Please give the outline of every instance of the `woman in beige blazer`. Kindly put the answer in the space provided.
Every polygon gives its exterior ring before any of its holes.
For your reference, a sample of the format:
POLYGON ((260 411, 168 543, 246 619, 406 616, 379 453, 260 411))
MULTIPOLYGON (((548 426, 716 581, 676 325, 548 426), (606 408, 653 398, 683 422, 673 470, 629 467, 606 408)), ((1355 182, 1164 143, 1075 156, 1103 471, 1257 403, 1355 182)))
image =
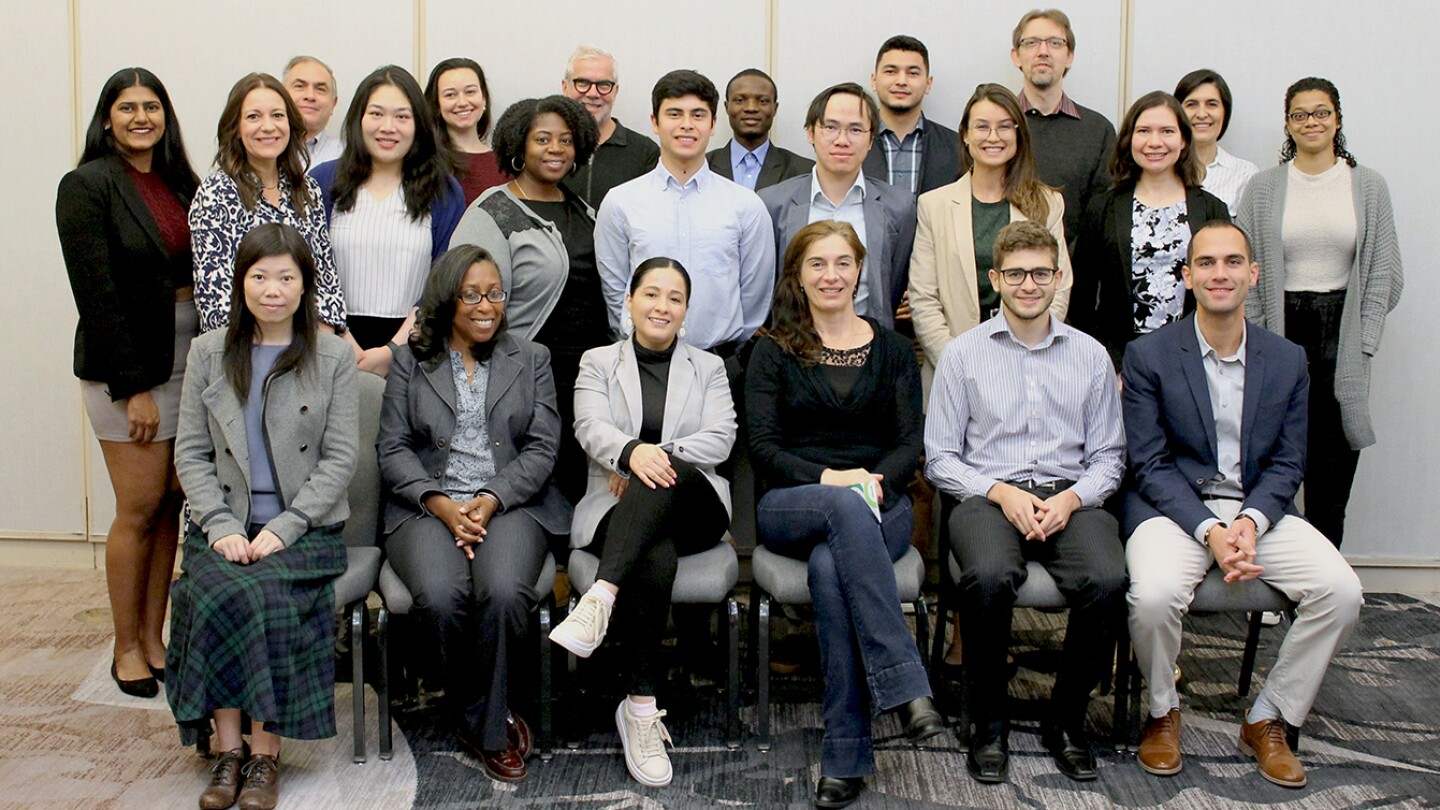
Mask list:
MULTIPOLYGON (((914 328, 924 350, 927 387, 944 346, 952 338, 988 319, 999 305, 999 298, 987 279, 994 236, 1007 223, 1027 219, 1044 224, 1062 245, 1066 243, 1063 225, 1064 205, 1061 193, 1042 184, 1035 176, 1029 135, 1019 103, 1011 91, 997 83, 980 85, 967 103, 960 125, 962 175, 958 181, 921 195, 918 201, 918 228, 910 265, 909 297, 914 328)), ((1065 318, 1073 277, 1067 252, 1061 251, 1058 264, 1063 273, 1051 310, 1056 317, 1065 318)))

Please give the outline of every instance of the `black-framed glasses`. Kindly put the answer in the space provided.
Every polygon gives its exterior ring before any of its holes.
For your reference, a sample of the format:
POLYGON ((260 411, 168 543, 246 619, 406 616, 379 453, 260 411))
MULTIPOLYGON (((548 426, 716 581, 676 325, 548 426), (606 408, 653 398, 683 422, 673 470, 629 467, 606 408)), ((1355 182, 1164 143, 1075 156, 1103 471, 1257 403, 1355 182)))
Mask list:
POLYGON ((1038 267, 1029 269, 1017 268, 1009 268, 998 271, 1005 283, 1009 286, 1021 286, 1028 275, 1037 286, 1047 286, 1053 282, 1058 272, 1056 268, 1046 267, 1038 267))
POLYGON ((617 85, 616 81, 606 80, 594 81, 582 78, 571 78, 570 80, 576 91, 582 94, 586 93, 593 87, 600 95, 605 96, 613 92, 617 85))
POLYGON ((1047 38, 1033 37, 1026 37, 1019 40, 1019 48, 1023 50, 1032 50, 1038 47, 1043 42, 1050 50, 1055 51, 1068 48, 1068 43, 1066 39, 1061 37, 1051 37, 1047 38))
POLYGON ((460 294, 459 299, 462 303, 471 306, 478 305, 482 300, 487 300, 493 303, 504 303, 508 298, 508 292, 502 289, 496 288, 484 293, 473 290, 467 290, 460 294))
POLYGON ((1326 108, 1321 108, 1309 112, 1298 110, 1288 113, 1287 117, 1289 121, 1295 124, 1304 124, 1311 116, 1318 122, 1323 123, 1329 120, 1334 114, 1333 110, 1326 108))

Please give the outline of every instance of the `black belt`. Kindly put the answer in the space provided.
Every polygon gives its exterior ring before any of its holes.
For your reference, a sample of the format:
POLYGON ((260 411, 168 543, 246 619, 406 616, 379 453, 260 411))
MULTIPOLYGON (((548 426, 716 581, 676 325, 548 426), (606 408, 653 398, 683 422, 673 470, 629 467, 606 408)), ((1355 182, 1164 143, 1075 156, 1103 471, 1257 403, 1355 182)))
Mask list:
POLYGON ((1011 485, 1022 489, 1055 493, 1061 492, 1074 486, 1076 482, 1064 480, 1041 481, 1031 480, 1014 480, 1005 482, 1011 485))

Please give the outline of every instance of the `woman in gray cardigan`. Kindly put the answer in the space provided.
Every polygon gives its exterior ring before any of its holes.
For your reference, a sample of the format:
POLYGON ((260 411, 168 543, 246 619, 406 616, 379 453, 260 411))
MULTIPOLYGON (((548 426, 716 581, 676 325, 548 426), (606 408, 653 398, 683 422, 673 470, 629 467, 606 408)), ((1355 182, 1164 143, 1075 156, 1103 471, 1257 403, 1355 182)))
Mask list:
POLYGON ((359 445, 354 353, 342 338, 317 332, 315 263, 303 236, 291 226, 271 222, 252 229, 238 244, 228 328, 204 334, 192 343, 182 394, 174 464, 191 507, 180 578, 172 586, 171 642, 167 654, 167 696, 186 744, 205 734, 213 716, 221 752, 198 804, 202 808, 227 808, 237 800, 246 808, 273 808, 278 798, 279 738, 317 739, 334 736, 334 580, 347 566, 342 530, 348 514, 347 490, 359 445), (249 754, 242 736, 242 715, 250 719, 249 754))
POLYGON ((1288 88, 1285 102, 1287 139, 1281 151, 1282 165, 1262 171, 1248 185, 1236 219, 1253 240, 1254 257, 1261 267, 1259 284, 1251 289, 1246 306, 1247 318, 1305 347, 1311 376, 1304 515, 1338 547, 1343 539, 1344 519, 1361 449, 1376 442, 1368 407, 1370 361, 1379 345, 1387 314, 1397 305, 1403 286, 1403 272, 1389 193, 1384 179, 1374 170, 1359 165, 1345 147, 1338 90, 1325 78, 1303 78, 1288 88))

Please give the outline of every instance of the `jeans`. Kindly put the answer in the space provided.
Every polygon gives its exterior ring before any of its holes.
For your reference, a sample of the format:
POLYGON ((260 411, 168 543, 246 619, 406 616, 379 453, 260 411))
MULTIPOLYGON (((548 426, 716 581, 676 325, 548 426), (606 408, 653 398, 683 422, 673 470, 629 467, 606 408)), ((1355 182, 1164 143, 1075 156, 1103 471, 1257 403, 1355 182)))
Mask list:
POLYGON ((823 715, 825 728, 821 752, 821 775, 840 778, 871 775, 875 770, 871 732, 871 715, 932 694, 921 659, 902 613, 892 565, 910 546, 914 520, 908 496, 883 513, 880 524, 862 498, 845 487, 806 485, 772 490, 761 499, 756 513, 759 538, 771 552, 808 562, 808 583, 813 603, 825 685, 823 715))

